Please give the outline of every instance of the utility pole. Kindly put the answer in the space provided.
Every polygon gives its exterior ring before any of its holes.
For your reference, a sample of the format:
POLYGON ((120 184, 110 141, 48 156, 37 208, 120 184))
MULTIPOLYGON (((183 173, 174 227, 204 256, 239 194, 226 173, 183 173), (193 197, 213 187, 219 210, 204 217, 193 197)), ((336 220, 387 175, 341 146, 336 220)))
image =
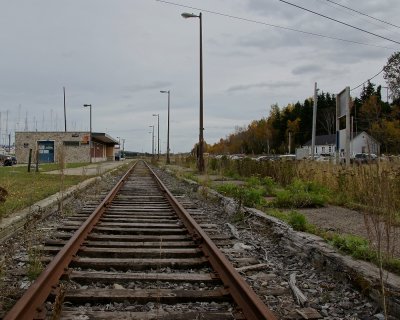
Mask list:
POLYGON ((312 137, 311 156, 312 160, 314 160, 315 152, 315 147, 316 129, 316 125, 317 107, 317 100, 318 98, 317 91, 318 93, 317 84, 315 81, 314 94, 313 115, 312 130, 312 137))
POLYGON ((156 126, 152 125, 148 127, 152 128, 152 133, 151 131, 152 135, 152 156, 153 158, 155 154, 154 139, 154 127, 156 126))
POLYGON ((65 132, 67 132, 67 127, 66 112, 66 98, 65 91, 65 87, 63 87, 64 103, 64 118, 65 132))
POLYGON ((288 149, 290 155, 291 153, 291 131, 289 131, 288 134, 288 149))

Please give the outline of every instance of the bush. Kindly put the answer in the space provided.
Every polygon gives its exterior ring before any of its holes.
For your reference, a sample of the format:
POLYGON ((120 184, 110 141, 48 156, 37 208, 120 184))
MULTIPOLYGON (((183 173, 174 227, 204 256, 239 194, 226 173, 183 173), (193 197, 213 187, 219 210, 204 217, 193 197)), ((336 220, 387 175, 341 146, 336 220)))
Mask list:
POLYGON ((306 231, 307 229, 307 224, 306 217, 302 214, 295 211, 293 211, 289 213, 288 218, 288 224, 292 226, 294 230, 299 231, 306 231))
POLYGON ((376 253, 370 248, 367 240, 363 238, 357 236, 351 235, 344 235, 334 234, 332 238, 329 242, 334 246, 343 252, 352 256, 357 259, 362 259, 368 261, 374 261, 376 257, 376 253))
POLYGON ((265 192, 264 188, 260 187, 242 187, 241 190, 242 194, 243 204, 247 206, 258 206, 265 205, 266 202, 264 198, 265 192))
POLYGON ((227 196, 234 197, 237 195, 238 191, 238 186, 232 183, 225 183, 227 184, 218 185, 216 188, 217 191, 222 194, 227 196))
POLYGON ((306 182, 296 179, 284 190, 276 192, 276 198, 271 203, 272 206, 280 208, 293 208, 316 207, 321 207, 327 202, 328 198, 328 192, 326 188, 321 187, 316 184, 312 182, 306 182))

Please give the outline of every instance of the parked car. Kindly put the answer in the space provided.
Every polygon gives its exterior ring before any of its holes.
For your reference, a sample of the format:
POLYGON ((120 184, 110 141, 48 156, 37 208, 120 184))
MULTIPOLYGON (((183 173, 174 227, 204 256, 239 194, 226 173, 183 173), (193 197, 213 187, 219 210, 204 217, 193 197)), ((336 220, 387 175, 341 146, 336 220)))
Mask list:
POLYGON ((359 164, 375 162, 377 160, 377 156, 374 154, 360 153, 356 153, 353 158, 350 159, 350 162, 353 163, 359 164))
POLYGON ((274 155, 266 155, 264 156, 260 156, 254 159, 254 160, 259 161, 274 161, 278 159, 278 157, 274 155))
POLYGON ((316 158, 315 161, 320 162, 329 162, 334 158, 327 156, 320 156, 316 158))
POLYGON ((284 154, 286 155, 280 155, 279 158, 281 161, 295 161, 296 159, 296 155, 294 154, 284 154))
POLYGON ((3 162, 3 166, 12 166, 13 164, 12 157, 10 156, 8 156, 4 158, 3 162))

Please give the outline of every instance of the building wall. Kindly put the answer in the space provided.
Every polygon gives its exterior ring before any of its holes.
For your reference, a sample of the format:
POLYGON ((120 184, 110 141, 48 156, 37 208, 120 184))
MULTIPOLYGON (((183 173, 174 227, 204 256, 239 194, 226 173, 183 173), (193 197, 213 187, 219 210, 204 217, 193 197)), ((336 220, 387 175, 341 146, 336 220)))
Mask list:
POLYGON ((89 132, 15 132, 15 140, 16 148, 15 152, 18 163, 27 163, 29 156, 29 149, 32 149, 32 161, 36 161, 36 154, 38 141, 54 141, 54 161, 57 162, 63 150, 66 163, 81 162, 88 162, 90 161, 88 137, 89 137, 89 132))
POLYGON ((363 131, 362 133, 355 137, 352 142, 351 145, 351 149, 353 154, 358 153, 370 153, 374 154, 379 155, 380 152, 379 147, 380 147, 378 143, 367 134, 363 131))
MULTIPOLYGON (((314 154, 317 155, 325 154, 329 154, 333 156, 335 153, 336 148, 335 145, 315 145, 315 147, 314 154)), ((309 146, 307 147, 309 151, 309 155, 311 155, 311 146, 309 146)))

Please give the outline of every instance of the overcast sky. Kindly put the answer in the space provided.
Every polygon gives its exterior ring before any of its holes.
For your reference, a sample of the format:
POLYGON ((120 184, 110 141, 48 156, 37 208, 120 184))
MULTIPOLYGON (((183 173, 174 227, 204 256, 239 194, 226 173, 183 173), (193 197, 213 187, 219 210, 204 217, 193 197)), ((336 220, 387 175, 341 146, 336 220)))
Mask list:
MULTIPOLYGON (((151 125, 157 125, 157 118, 151 114, 160 114, 160 129, 161 151, 165 153, 167 130, 167 94, 161 94, 159 90, 171 90, 171 152, 189 151, 198 139, 199 115, 199 19, 182 19, 181 12, 188 12, 198 14, 199 10, 184 8, 152 0, 1 0, 0 5, 0 82, 1 142, 5 141, 7 109, 8 113, 8 132, 24 131, 28 119, 28 130, 49 131, 64 130, 63 107, 63 86, 66 86, 67 126, 69 131, 89 130, 89 111, 83 104, 92 104, 93 131, 102 132, 125 139, 125 150, 151 152, 151 125)), ((393 52, 400 50, 400 45, 350 28, 298 9, 276 0, 171 0, 175 3, 262 22, 367 44, 363 45, 323 38, 230 18, 203 11, 204 99, 204 136, 207 143, 213 143, 233 132, 235 127, 247 125, 250 121, 267 116, 273 103, 283 106, 313 95, 314 81, 325 92, 337 93, 347 86, 353 88, 381 70, 393 52)), ((400 28, 387 25, 339 7, 326 0, 288 0, 293 3, 316 11, 366 30, 400 42, 400 28)), ((399 0, 366 0, 362 1, 334 0, 339 3, 392 23, 396 24, 400 15, 399 0)), ((372 82, 385 85, 381 74, 372 82)), ((351 95, 358 95, 360 90, 354 90, 351 95)))

